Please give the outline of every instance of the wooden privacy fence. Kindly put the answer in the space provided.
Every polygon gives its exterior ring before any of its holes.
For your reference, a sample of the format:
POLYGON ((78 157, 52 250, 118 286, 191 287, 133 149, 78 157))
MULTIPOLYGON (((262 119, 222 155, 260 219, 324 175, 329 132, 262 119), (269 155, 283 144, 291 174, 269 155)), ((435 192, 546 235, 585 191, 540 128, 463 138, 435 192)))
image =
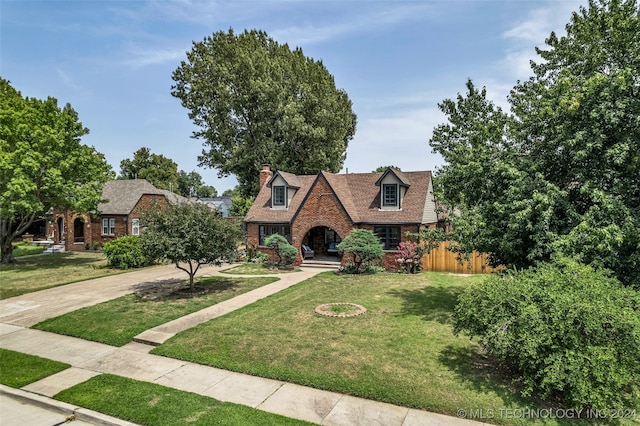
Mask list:
POLYGON ((450 241, 444 241, 440 246, 432 250, 429 254, 425 254, 422 259, 423 269, 427 271, 447 272, 458 273, 471 274, 490 273, 500 269, 490 267, 487 262, 487 254, 483 253, 473 252, 469 260, 460 262, 457 259, 457 254, 452 252, 447 249, 450 245, 450 241))

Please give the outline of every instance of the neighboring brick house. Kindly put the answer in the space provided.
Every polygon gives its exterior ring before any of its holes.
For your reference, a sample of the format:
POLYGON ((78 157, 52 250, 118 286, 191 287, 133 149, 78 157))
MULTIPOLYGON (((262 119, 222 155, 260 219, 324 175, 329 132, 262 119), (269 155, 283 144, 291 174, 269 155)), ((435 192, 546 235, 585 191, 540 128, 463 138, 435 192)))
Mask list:
POLYGON ((54 211, 52 219, 48 225, 47 235, 57 244, 64 244, 66 251, 76 251, 99 246, 116 238, 128 235, 138 235, 140 231, 140 218, 145 209, 155 204, 165 206, 188 201, 183 197, 165 190, 158 189, 144 179, 134 179, 132 180, 115 180, 106 182, 103 188, 101 198, 103 202, 99 204, 97 214, 82 213, 78 214, 70 211, 54 211))
POLYGON ((304 244, 313 250, 315 257, 338 256, 336 246, 355 228, 369 229, 376 234, 384 245, 385 255, 382 263, 386 269, 396 269, 395 255, 399 242, 410 240, 405 232, 418 232, 421 227, 436 227, 438 223, 432 185, 431 171, 403 172, 391 168, 379 173, 365 173, 335 174, 322 172, 317 175, 297 175, 280 171, 274 173, 266 165, 260 173, 260 192, 245 218, 248 245, 267 250, 263 245, 266 237, 274 233, 282 234, 299 250, 295 265, 303 262, 301 249, 304 244))

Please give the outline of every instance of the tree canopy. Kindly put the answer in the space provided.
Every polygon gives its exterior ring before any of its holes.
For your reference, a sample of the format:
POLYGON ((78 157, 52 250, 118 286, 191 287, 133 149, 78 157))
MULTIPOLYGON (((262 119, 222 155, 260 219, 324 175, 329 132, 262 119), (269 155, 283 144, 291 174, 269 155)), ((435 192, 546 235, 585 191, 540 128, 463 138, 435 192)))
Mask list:
POLYGON ((178 174, 178 190, 181 195, 188 198, 194 197, 201 198, 208 198, 217 196, 217 191, 214 186, 206 185, 204 183, 201 175, 195 171, 188 173, 182 170, 180 170, 178 174))
POLYGON ((230 30, 218 32, 200 42, 194 42, 191 51, 187 52, 187 57, 173 73, 172 95, 179 99, 198 129, 192 136, 203 141, 204 148, 199 160, 201 164, 217 169, 221 177, 233 174, 237 177, 243 197, 255 196, 258 191, 258 172, 266 161, 275 169, 300 174, 315 174, 321 171, 339 172, 346 157, 347 145, 355 133, 356 119, 351 102, 344 91, 336 88, 333 77, 321 62, 304 56, 302 49, 291 50, 287 44, 279 44, 262 31, 250 30, 237 35, 230 30))
POLYGON ((224 261, 231 262, 237 257, 237 250, 243 235, 238 223, 223 218, 221 214, 204 203, 185 203, 176 205, 171 205, 167 208, 154 207, 146 211, 141 222, 144 229, 139 241, 142 248, 142 252, 147 258, 155 260, 169 260, 189 275, 190 286, 194 288, 194 277, 201 266, 207 264, 219 264, 224 261))
POLYGON ((120 173, 117 179, 145 179, 159 189, 171 190, 177 192, 179 184, 178 177, 178 166, 174 161, 161 154, 153 154, 148 147, 143 147, 134 152, 133 159, 125 159, 120 162, 120 173))
POLYGON ((16 237, 24 233, 37 217, 44 215, 50 208, 71 209, 77 211, 94 211, 97 207, 104 182, 113 177, 113 173, 104 156, 93 148, 81 143, 81 138, 90 131, 79 121, 77 112, 68 104, 61 108, 55 98, 50 97, 45 100, 23 97, 7 80, 0 78, 0 246, 2 254, 1 263, 13 263, 12 244, 16 237))
POLYGON ((542 60, 532 64, 533 77, 514 86, 509 98, 511 113, 504 112, 487 99, 485 90, 476 88, 471 81, 467 82, 467 92, 455 100, 445 100, 439 105, 449 121, 437 127, 430 142, 434 151, 442 155, 447 164, 438 171, 435 179, 441 203, 453 213, 454 235, 461 251, 477 250, 490 253, 492 263, 523 268, 550 259, 554 251, 570 255, 584 262, 612 269, 625 284, 640 285, 640 136, 640 24, 638 3, 634 0, 593 0, 572 15, 563 37, 552 33, 546 41, 546 47, 536 49, 542 60))

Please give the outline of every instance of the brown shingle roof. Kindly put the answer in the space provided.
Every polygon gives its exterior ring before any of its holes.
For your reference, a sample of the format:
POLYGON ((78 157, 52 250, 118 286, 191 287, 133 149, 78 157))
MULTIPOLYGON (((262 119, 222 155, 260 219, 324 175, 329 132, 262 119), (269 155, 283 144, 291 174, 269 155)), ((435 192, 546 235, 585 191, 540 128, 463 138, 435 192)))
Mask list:
POLYGON ((161 195, 165 196, 170 203, 174 204, 187 201, 187 199, 181 196, 165 190, 158 189, 144 179, 134 179, 130 180, 114 180, 106 182, 103 187, 101 199, 106 201, 99 204, 98 211, 102 214, 125 215, 129 215, 143 194, 161 195))
POLYGON ((271 191, 266 186, 262 188, 246 218, 246 222, 260 222, 287 223, 291 221, 315 180, 324 177, 331 187, 354 223, 405 223, 418 224, 425 223, 425 218, 435 217, 435 213, 427 210, 433 209, 433 201, 429 192, 431 180, 431 171, 402 172, 394 171, 399 179, 403 181, 408 187, 402 202, 402 209, 398 211, 380 210, 380 187, 375 184, 382 177, 383 173, 366 173, 336 174, 321 172, 318 176, 310 175, 296 176, 300 187, 292 199, 287 210, 281 210, 271 209, 271 191))

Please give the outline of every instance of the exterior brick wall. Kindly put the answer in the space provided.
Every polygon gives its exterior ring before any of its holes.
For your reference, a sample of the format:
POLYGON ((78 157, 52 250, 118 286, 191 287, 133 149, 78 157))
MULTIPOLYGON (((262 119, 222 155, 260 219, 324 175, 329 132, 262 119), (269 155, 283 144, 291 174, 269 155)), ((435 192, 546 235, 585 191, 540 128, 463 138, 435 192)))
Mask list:
POLYGON ((302 264, 301 246, 308 232, 315 227, 327 227, 333 229, 342 240, 352 231, 353 223, 342 206, 326 180, 323 176, 320 176, 310 190, 305 202, 301 207, 293 222, 291 230, 292 236, 292 243, 298 250, 298 256, 296 260, 296 265, 302 264))
POLYGON ((47 235, 53 235, 54 242, 58 245, 61 241, 65 241, 65 251, 85 251, 87 244, 92 248, 94 244, 102 245, 107 242, 123 236, 131 235, 131 220, 141 217, 146 209, 154 205, 158 205, 162 207, 167 207, 168 202, 165 196, 161 195, 145 194, 140 199, 129 215, 123 215, 105 214, 95 217, 91 217, 87 214, 75 214, 70 211, 55 211, 53 217, 52 221, 48 223, 47 235), (115 218, 115 231, 114 235, 102 235, 102 220, 106 218, 115 218), (77 218, 83 219, 83 241, 75 241, 76 239, 74 224, 77 218), (64 221, 64 235, 59 235, 58 221, 61 217, 64 221))
MULTIPOLYGON (((398 252, 395 250, 384 250, 384 256, 382 259, 382 266, 387 270, 394 271, 398 269, 398 266, 395 260, 395 257, 398 252)), ((400 225, 401 237, 401 242, 407 241, 411 241, 415 242, 415 239, 404 235, 408 232, 413 233, 417 233, 419 229, 419 224, 408 225, 400 225)), ((374 225, 366 224, 362 224, 360 228, 369 230, 373 232, 374 228, 374 225)), ((393 223, 388 225, 393 226, 393 223)))
MULTIPOLYGON (((317 254, 325 254, 322 246, 324 242, 317 234, 313 241, 309 241, 309 234, 312 229, 319 227, 326 227, 335 231, 342 241, 350 233, 352 229, 357 228, 367 229, 373 231, 375 225, 367 224, 354 224, 351 220, 325 178, 321 174, 308 193, 306 199, 291 224, 291 244, 298 249, 298 255, 293 265, 299 266, 303 262, 301 250, 302 243, 312 245, 317 254)), ((265 247, 259 247, 259 223, 247 223, 247 245, 267 254, 271 254, 270 250, 265 247)), ((381 265, 389 270, 397 270, 397 265, 395 258, 396 251, 386 251, 381 265)), ((408 241, 412 238, 404 236, 406 232, 417 233, 419 224, 401 225, 401 241, 408 241)), ((262 186, 266 182, 264 169, 260 175, 262 186)), ((344 256, 341 260, 342 264, 349 261, 349 256, 344 256)))

